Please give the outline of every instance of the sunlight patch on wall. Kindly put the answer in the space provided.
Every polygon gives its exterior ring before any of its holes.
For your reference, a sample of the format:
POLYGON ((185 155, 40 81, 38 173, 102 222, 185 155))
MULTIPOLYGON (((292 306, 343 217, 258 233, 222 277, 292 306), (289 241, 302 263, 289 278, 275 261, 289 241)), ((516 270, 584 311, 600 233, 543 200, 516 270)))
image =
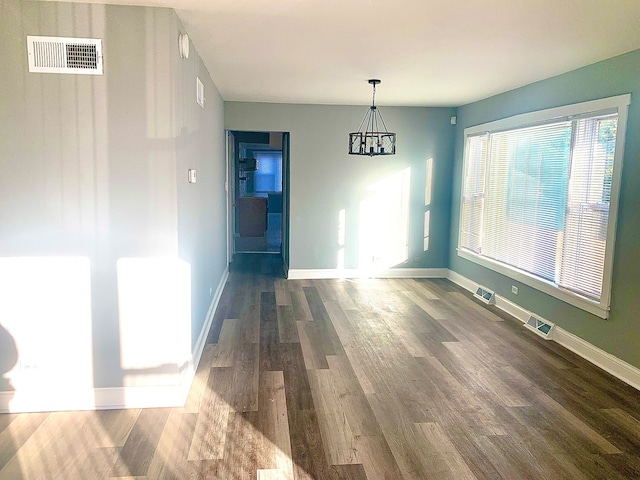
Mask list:
POLYGON ((345 267, 345 254, 346 222, 346 213, 345 209, 341 209, 338 213, 338 242, 337 269, 342 271, 345 267))
POLYGON ((181 375, 191 359, 191 269, 189 264, 179 259, 147 258, 121 258, 117 262, 120 346, 120 361, 124 379, 123 386, 166 385, 181 384, 181 375))
POLYGON ((425 162, 425 206, 431 205, 432 195, 433 168, 433 158, 428 158, 425 162))
MULTIPOLYGON (((9 370, 0 373, 6 383, 5 389, 15 391, 9 408, 25 411, 34 402, 41 406, 44 391, 52 407, 69 399, 62 398, 73 391, 84 390, 88 393, 93 386, 93 369, 90 262, 86 257, 9 257, 0 259, 0 322, 15 347, 13 365, 4 366, 9 370)), ((81 404, 85 399, 77 399, 81 404)))
POLYGON ((430 211, 426 211, 424 214, 424 220, 423 243, 423 248, 425 252, 428 251, 429 247, 430 227, 430 211))
POLYGON ((425 198, 424 205, 425 207, 423 229, 423 251, 425 252, 429 250, 430 231, 430 211, 432 198, 433 166, 433 158, 429 158, 425 160, 425 198))
POLYGON ((409 167, 399 172, 369 186, 367 190, 371 197, 360 202, 360 233, 359 268, 374 271, 388 268, 405 262, 408 258, 408 244, 411 168, 409 167))

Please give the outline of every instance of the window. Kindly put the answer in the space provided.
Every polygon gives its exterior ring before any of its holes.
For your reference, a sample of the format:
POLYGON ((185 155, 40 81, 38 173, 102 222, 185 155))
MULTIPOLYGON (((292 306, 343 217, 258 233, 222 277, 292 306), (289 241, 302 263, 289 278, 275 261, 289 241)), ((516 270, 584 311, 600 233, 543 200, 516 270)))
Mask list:
POLYGON ((257 160, 258 167, 255 173, 255 191, 264 193, 269 192, 282 192, 282 151, 254 152, 257 160))
POLYGON ((626 95, 516 116, 465 130, 465 150, 458 252, 460 256, 490 268, 604 318, 608 315, 617 204, 627 106, 631 96, 626 95))

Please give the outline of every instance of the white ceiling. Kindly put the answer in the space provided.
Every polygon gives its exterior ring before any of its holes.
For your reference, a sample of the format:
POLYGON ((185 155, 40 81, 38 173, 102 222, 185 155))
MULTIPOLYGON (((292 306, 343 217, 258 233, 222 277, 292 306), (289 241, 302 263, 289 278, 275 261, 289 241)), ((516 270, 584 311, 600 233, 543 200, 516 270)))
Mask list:
POLYGON ((330 104, 368 104, 371 99, 371 89, 366 80, 371 77, 383 79, 377 90, 377 103, 383 105, 458 106, 633 50, 640 48, 640 0, 230 0, 118 0, 114 3, 162 6, 175 8, 223 97, 226 101, 243 101, 330 104))

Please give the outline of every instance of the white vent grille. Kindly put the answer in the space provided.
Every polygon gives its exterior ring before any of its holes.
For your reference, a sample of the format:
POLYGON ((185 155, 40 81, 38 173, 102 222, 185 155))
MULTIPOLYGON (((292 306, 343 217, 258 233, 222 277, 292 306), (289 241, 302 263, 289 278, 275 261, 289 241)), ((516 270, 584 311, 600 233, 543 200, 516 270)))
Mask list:
POLYGON ((495 304, 495 293, 486 289, 485 287, 478 286, 474 294, 474 297, 477 298, 483 302, 491 305, 495 304))
POLYGON ((50 37, 28 36, 27 43, 29 71, 37 73, 56 73, 102 75, 103 69, 101 39, 50 37))
POLYGON ((553 331, 554 324, 547 321, 531 315, 524 326, 546 339, 550 339, 553 331))

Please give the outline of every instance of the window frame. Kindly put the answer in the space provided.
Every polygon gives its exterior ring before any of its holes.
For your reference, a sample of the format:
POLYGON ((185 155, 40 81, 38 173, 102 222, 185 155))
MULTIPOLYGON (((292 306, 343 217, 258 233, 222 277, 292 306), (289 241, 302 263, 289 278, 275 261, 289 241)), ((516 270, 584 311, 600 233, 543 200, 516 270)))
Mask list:
MULTIPOLYGON (((463 164, 461 182, 458 229, 458 241, 457 252, 458 256, 499 273, 604 319, 608 318, 610 309, 612 275, 621 179, 628 108, 631 98, 630 93, 606 98, 546 109, 513 116, 466 128, 464 132, 463 164), (589 114, 607 112, 618 114, 618 119, 607 230, 602 289, 599 301, 588 298, 514 267, 476 253, 462 245, 462 214, 464 206, 464 199, 469 137, 532 126, 572 119, 589 114)), ((485 182, 489 181, 486 175, 485 182)))

